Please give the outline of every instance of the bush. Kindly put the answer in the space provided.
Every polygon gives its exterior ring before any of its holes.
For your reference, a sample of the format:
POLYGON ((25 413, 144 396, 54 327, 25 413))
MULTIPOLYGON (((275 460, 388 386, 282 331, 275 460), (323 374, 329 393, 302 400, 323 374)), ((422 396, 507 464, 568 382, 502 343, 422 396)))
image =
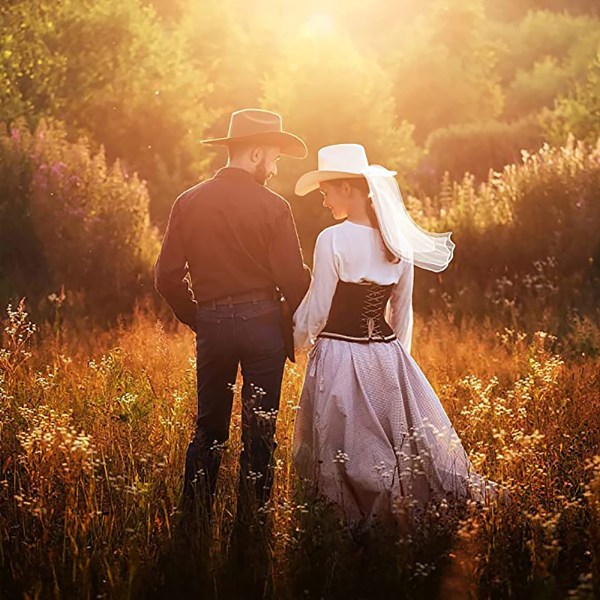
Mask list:
POLYGON ((557 332, 564 332, 570 313, 595 315, 600 297, 600 205, 597 200, 600 193, 600 146, 593 147, 571 139, 564 147, 545 146, 535 154, 524 154, 523 164, 506 166, 501 173, 491 173, 487 182, 478 186, 473 176, 466 176, 461 183, 447 184, 435 201, 429 201, 438 211, 422 212, 420 220, 433 229, 453 232, 456 245, 455 257, 447 271, 439 275, 443 290, 433 286, 428 274, 420 277, 420 286, 432 287, 441 300, 459 315, 475 314, 505 317, 507 311, 516 324, 524 326, 528 317, 532 326, 543 324, 557 332), (545 317, 554 319, 552 323, 544 323, 545 317))
POLYGON ((419 176, 426 188, 431 189, 433 179, 438 183, 443 173, 448 172, 452 180, 461 179, 467 171, 480 180, 487 178, 490 169, 499 170, 506 165, 519 162, 522 150, 536 151, 542 146, 541 130, 535 119, 524 119, 513 123, 504 123, 496 121, 455 126, 436 130, 427 141, 427 155, 420 163, 419 176))
POLYGON ((148 196, 145 184, 123 173, 118 162, 108 166, 102 151, 93 156, 85 138, 73 143, 67 140, 65 128, 61 123, 49 124, 42 120, 32 136, 22 123, 0 132, 0 210, 2 214, 2 234, 8 236, 9 244, 3 244, 2 267, 5 274, 5 287, 23 284, 23 276, 36 279, 26 285, 37 292, 55 289, 63 284, 68 290, 83 293, 86 308, 111 312, 131 306, 141 287, 150 283, 151 266, 158 250, 158 233, 149 225, 148 196))
MULTIPOLYGON (((41 3, 34 0, 20 0, 16 2, 2 2, 0 9, 0 36, 3 41, 0 56, 0 121, 10 122, 23 117, 33 129, 42 117, 64 120, 70 134, 87 136, 96 147, 103 146, 110 161, 119 158, 128 171, 138 173, 148 184, 152 197, 152 215, 156 223, 166 222, 171 204, 178 192, 195 183, 207 166, 207 155, 199 152, 198 142, 215 116, 206 106, 214 86, 210 80, 221 76, 208 71, 207 65, 214 63, 213 55, 195 55, 189 46, 198 34, 198 19, 189 21, 188 30, 163 23, 143 0, 82 0, 51 3, 41 3)), ((216 20, 205 12, 201 17, 214 29, 216 20)), ((199 35, 207 46, 212 40, 207 29, 199 35)))
POLYGON ((25 127, 14 126, 10 131, 0 128, 0 241, 0 298, 7 300, 12 290, 16 288, 24 292, 23 286, 27 285, 27 292, 34 290, 46 272, 43 262, 43 254, 39 242, 32 229, 29 217, 29 194, 31 178, 31 158, 28 153, 32 143, 31 135, 25 127))
POLYGON ((542 121, 546 135, 554 142, 563 143, 570 133, 593 144, 600 135, 600 99, 598 92, 600 85, 600 44, 594 60, 590 62, 585 81, 579 82, 570 94, 557 100, 553 111, 547 111, 543 114, 542 121))

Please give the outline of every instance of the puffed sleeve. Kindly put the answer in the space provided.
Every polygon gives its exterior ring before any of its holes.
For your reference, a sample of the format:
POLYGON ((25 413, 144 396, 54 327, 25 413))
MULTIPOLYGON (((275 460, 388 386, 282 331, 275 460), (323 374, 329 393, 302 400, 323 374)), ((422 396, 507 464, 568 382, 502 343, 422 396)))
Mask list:
POLYGON ((414 267, 410 262, 403 261, 400 277, 392 292, 388 306, 387 318, 398 339, 406 351, 410 353, 413 327, 413 313, 412 300, 414 281, 414 267))
POLYGON ((333 232, 331 227, 321 232, 317 239, 314 253, 313 278, 309 290, 294 315, 294 337, 295 347, 306 348, 313 344, 317 336, 322 330, 326 324, 339 277, 339 271, 335 248, 335 241, 333 232))

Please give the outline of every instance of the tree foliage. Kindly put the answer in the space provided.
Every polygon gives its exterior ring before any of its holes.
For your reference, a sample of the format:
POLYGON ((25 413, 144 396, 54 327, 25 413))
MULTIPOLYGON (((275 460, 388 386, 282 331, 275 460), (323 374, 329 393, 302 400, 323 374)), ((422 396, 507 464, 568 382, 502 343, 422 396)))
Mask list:
POLYGON ((548 11, 529 12, 519 23, 498 23, 492 28, 498 59, 497 69, 506 95, 503 117, 510 119, 519 118, 552 106, 555 99, 567 93, 577 81, 584 79, 590 62, 595 56, 600 39, 598 20, 587 16, 575 16, 564 13, 559 14, 548 11))
POLYGON ((101 312, 130 307, 145 286, 150 287, 150 269, 158 249, 158 236, 149 219, 147 190, 144 183, 123 171, 119 162, 108 165, 102 150, 94 154, 85 138, 74 143, 67 140, 65 127, 58 123, 49 124, 42 119, 32 135, 22 122, 3 129, 0 139, 0 219, 2 239, 10 242, 3 246, 0 268, 8 275, 18 266, 25 287, 28 278, 33 277, 36 289, 56 289, 62 285, 72 292, 83 292, 86 308, 101 312), (13 260, 23 252, 29 260, 13 260))
POLYGON ((484 11, 479 0, 452 0, 448 2, 437 2, 430 17, 419 24, 399 55, 394 75, 394 92, 397 104, 398 115, 414 124, 418 140, 424 140, 429 133, 441 127, 496 118, 502 109, 502 93, 494 67, 496 60, 493 47, 487 37, 484 11))
POLYGON ((557 99, 554 110, 546 112, 542 119, 549 139, 558 144, 563 143, 571 135, 594 144, 600 139, 600 46, 598 54, 589 67, 586 79, 576 85, 575 90, 570 94, 557 99))
MULTIPOLYGON (((332 35, 324 39, 304 35, 291 40, 280 63, 265 77, 261 105, 281 112, 285 117, 285 126, 302 137, 312 150, 309 159, 286 165, 277 181, 277 188, 289 197, 300 174, 316 166, 316 148, 337 143, 359 143, 364 145, 371 162, 385 165, 405 174, 414 168, 419 153, 412 138, 412 125, 396 119, 390 79, 374 59, 360 53, 349 38, 332 35)), ((312 235, 321 229, 327 218, 319 203, 305 199, 296 203, 301 228, 305 231, 310 225, 312 235)))

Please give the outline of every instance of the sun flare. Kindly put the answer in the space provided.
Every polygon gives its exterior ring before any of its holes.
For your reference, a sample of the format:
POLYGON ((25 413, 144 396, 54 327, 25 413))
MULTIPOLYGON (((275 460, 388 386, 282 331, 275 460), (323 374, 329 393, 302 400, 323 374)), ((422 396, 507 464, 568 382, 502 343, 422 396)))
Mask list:
POLYGON ((321 36, 330 35, 335 30, 335 23, 331 15, 324 13, 314 13, 306 20, 305 29, 306 33, 312 35, 321 36))

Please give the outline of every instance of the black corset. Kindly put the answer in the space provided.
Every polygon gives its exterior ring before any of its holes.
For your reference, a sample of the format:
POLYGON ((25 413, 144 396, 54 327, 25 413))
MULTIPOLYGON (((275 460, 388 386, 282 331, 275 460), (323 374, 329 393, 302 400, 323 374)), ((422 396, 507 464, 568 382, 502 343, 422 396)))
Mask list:
POLYGON ((344 282, 340 280, 337 285, 327 322, 319 337, 323 337, 361 342, 386 342, 397 339, 390 325, 385 320, 384 313, 394 285, 363 284, 344 282))

